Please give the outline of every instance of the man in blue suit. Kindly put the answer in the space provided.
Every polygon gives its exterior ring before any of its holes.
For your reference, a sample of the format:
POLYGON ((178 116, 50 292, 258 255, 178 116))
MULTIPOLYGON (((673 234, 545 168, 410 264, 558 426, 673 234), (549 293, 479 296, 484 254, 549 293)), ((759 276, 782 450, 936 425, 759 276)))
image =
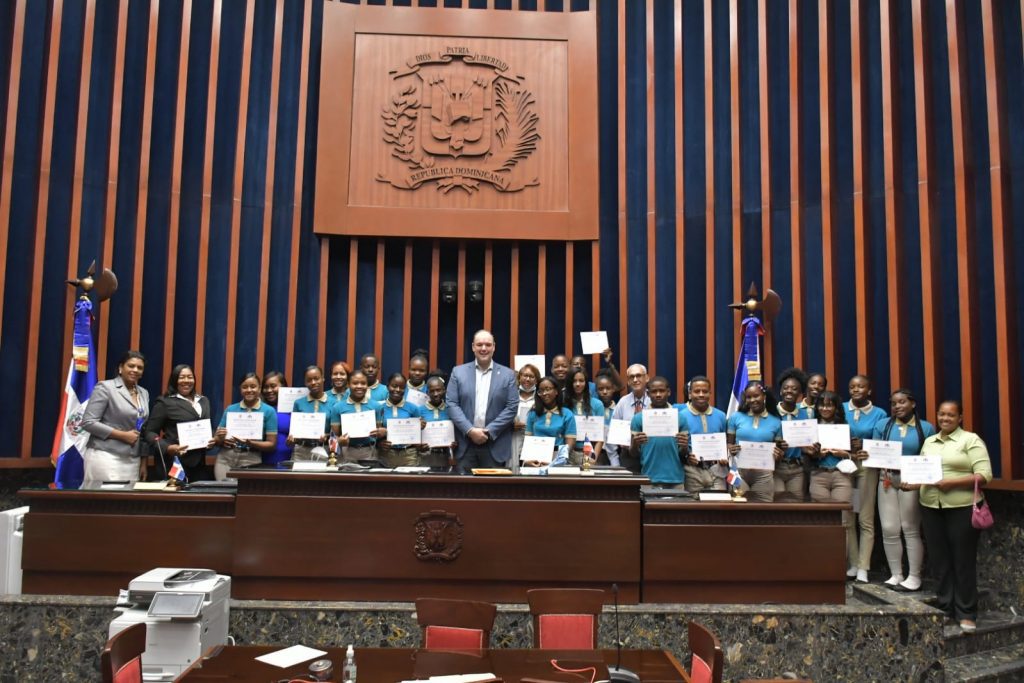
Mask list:
POLYGON ((475 360, 455 367, 452 371, 446 397, 449 416, 460 436, 456 453, 460 473, 467 473, 473 468, 505 467, 511 457, 513 421, 518 411, 519 395, 514 371, 493 361, 495 347, 493 335, 488 330, 480 330, 474 335, 472 344, 475 360))

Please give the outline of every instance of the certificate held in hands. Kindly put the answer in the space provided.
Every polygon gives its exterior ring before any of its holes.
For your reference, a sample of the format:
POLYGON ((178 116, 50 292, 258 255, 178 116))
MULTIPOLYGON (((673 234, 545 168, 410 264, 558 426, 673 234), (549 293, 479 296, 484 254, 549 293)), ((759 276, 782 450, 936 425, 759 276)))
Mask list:
POLYGON ((868 457, 863 463, 864 467, 897 470, 902 469, 902 455, 903 445, 902 441, 894 441, 863 439, 863 448, 868 453, 868 457))
POLYGON ((830 450, 847 451, 851 450, 851 442, 849 424, 819 424, 817 428, 819 443, 822 450, 830 450))
POLYGON ((603 417, 598 415, 592 416, 583 416, 577 415, 575 418, 577 443, 582 443, 587 437, 592 443, 603 442, 605 438, 605 427, 603 417))
POLYGON ((455 440, 455 435, 453 423, 449 420, 438 420, 440 421, 427 422, 422 431, 421 438, 422 442, 433 448, 448 448, 455 440))
POLYGON ((278 394, 278 404, 277 409, 279 413, 291 413, 295 402, 298 398, 308 396, 308 388, 304 387, 280 387, 278 394))
POLYGON ((209 419, 203 419, 194 421, 178 423, 178 434, 179 444, 187 449, 202 449, 207 447, 212 439, 212 427, 209 419))
POLYGON ((241 440, 261 440, 263 437, 263 414, 260 412, 228 412, 226 415, 226 427, 229 437, 241 440))
POLYGON ((920 455, 918 456, 902 456, 901 482, 908 484, 935 484, 943 478, 942 465, 942 457, 938 455, 920 455))
POLYGON ((606 443, 630 447, 632 435, 629 420, 613 419, 609 423, 607 432, 606 443))
POLYGON ((642 423, 643 431, 648 438, 653 437, 674 437, 679 431, 679 412, 674 408, 650 408, 642 411, 642 423))
POLYGON ((716 462, 728 458, 727 440, 724 432, 703 434, 691 433, 689 442, 692 454, 700 460, 716 462))
POLYGON ((290 425, 289 433, 294 439, 317 440, 321 438, 326 432, 326 413, 292 413, 290 425))
POLYGON ((341 433, 349 438, 362 438, 369 437, 371 432, 376 429, 376 414, 372 409, 358 412, 341 414, 341 433))
POLYGON ((522 451, 520 457, 520 462, 534 462, 549 463, 552 461, 555 447, 555 437, 525 436, 522 451))
POLYGON ((736 456, 736 464, 738 468, 745 469, 753 469, 774 471, 775 467, 774 452, 775 446, 774 442, 758 442, 740 441, 741 452, 736 456))
POLYGON ((809 419, 811 420, 782 420, 782 436, 789 448, 795 448, 812 446, 818 442, 818 425, 817 420, 809 419))
POLYGON ((420 443, 421 432, 419 418, 392 418, 387 420, 386 426, 387 430, 387 440, 394 444, 415 444, 420 443))

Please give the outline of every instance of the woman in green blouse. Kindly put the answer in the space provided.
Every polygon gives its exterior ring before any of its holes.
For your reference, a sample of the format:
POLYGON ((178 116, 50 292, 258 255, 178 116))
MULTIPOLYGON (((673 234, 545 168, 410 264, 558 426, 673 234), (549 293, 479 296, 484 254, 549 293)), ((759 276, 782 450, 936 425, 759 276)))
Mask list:
POLYGON ((905 490, 919 488, 924 533, 932 576, 938 581, 936 606, 953 619, 959 620, 960 627, 966 634, 976 631, 977 605, 977 579, 976 570, 977 546, 980 533, 971 523, 975 484, 982 488, 992 477, 990 458, 984 442, 977 434, 962 429, 962 409, 959 401, 945 401, 939 405, 936 422, 940 432, 927 438, 921 450, 921 455, 941 455, 943 478, 934 485, 901 485, 905 490))

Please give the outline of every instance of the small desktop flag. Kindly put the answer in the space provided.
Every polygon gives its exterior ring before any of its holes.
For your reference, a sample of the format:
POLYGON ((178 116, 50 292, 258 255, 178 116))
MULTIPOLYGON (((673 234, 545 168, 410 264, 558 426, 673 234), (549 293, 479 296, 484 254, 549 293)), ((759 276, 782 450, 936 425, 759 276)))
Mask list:
POLYGON ((743 403, 743 393, 750 381, 758 381, 762 379, 759 339, 764 333, 764 329, 757 317, 752 316, 744 319, 741 323, 742 341, 729 403, 727 412, 727 416, 733 415, 743 403))
POLYGON ((173 463, 168 472, 168 478, 184 482, 186 481, 186 474, 182 464, 176 454, 173 463))
POLYGON ((55 467, 54 482, 57 488, 80 486, 84 478, 84 463, 82 457, 90 435, 81 428, 82 418, 96 382, 96 354, 91 331, 91 301, 83 297, 77 301, 74 309, 72 357, 64 389, 64 400, 62 404, 51 453, 51 461, 55 467))
POLYGON ((594 450, 588 436, 586 436, 582 449, 583 457, 588 460, 592 460, 594 450))
POLYGON ((328 452, 330 456, 330 454, 337 455, 339 451, 339 444, 338 437, 332 432, 328 439, 328 452))
POLYGON ((727 483, 733 490, 742 491, 743 487, 746 485, 739 472, 734 462, 730 467, 727 477, 727 483))

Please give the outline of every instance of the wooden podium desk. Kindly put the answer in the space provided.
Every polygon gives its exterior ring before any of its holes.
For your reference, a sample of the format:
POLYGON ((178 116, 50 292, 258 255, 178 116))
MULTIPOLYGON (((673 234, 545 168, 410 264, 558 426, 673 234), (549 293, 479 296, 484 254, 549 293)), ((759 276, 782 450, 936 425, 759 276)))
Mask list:
POLYGON ((447 597, 523 603, 529 588, 561 586, 606 588, 617 581, 622 602, 638 603, 641 577, 641 501, 638 488, 649 481, 642 477, 539 477, 310 473, 252 470, 233 472, 238 479, 234 533, 233 596, 244 599, 353 600, 410 601, 422 596, 447 597))
MULTIPOLYGON (((493 673, 507 683, 514 683, 532 678, 543 681, 574 683, 589 679, 589 675, 558 672, 550 663, 553 658, 564 668, 596 667, 598 680, 607 678, 607 667, 616 664, 616 650, 582 651, 493 649, 474 653, 417 650, 396 648, 374 649, 357 649, 355 653, 359 681, 374 683, 393 683, 404 680, 425 679, 433 675, 477 673, 493 673)), ((307 673, 312 660, 284 669, 256 661, 256 657, 282 648, 266 646, 230 646, 217 649, 195 664, 176 680, 180 683, 286 680, 307 673)), ((685 670, 669 652, 658 650, 622 650, 622 665, 638 674, 645 683, 688 683, 690 679, 685 670)), ((345 660, 345 648, 318 648, 327 651, 325 658, 332 660, 334 671, 331 681, 341 681, 342 667, 345 660)))
POLYGON ((720 503, 647 500, 644 505, 643 534, 643 602, 722 603, 845 603, 846 555, 842 511, 851 509, 847 504, 720 503))
POLYGON ((227 494, 92 490, 70 490, 22 489, 17 494, 31 506, 25 520, 22 557, 24 593, 114 596, 135 577, 155 567, 203 567, 230 575, 232 568, 232 530, 234 522, 235 495, 227 494))

